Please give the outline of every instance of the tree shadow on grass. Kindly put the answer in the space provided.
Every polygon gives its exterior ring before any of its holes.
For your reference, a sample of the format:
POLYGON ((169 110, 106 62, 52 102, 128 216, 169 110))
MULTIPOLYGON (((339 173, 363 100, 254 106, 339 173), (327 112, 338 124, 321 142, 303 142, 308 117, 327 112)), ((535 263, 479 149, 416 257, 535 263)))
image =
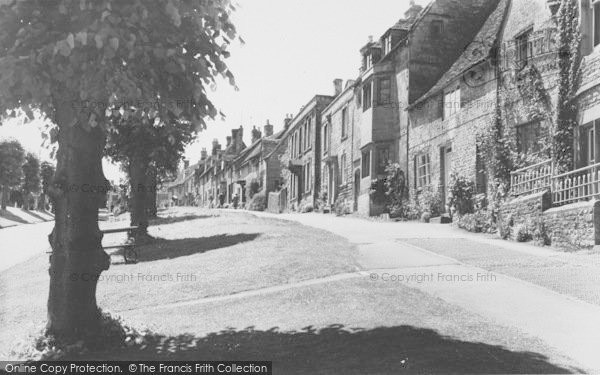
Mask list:
POLYGON ((199 337, 184 335, 169 337, 153 334, 145 336, 144 343, 108 352, 91 352, 71 359, 120 360, 174 360, 189 361, 201 359, 206 360, 260 360, 273 361, 273 374, 358 374, 439 373, 562 373, 581 372, 581 369, 560 367, 549 362, 545 356, 531 352, 514 352, 501 347, 478 342, 468 342, 442 336, 432 330, 408 326, 382 327, 370 330, 356 329, 346 329, 341 325, 334 325, 318 330, 309 326, 300 331, 282 332, 276 327, 266 331, 255 330, 251 327, 238 331, 232 329, 199 337))
POLYGON ((41 220, 43 222, 49 221, 48 219, 41 216, 34 211, 24 209, 23 211, 39 220, 41 220))
POLYGON ((138 256, 138 262, 146 262, 164 259, 169 259, 196 254, 228 247, 254 240, 261 235, 259 233, 242 233, 233 235, 217 235, 209 237, 180 239, 174 240, 156 239, 151 243, 136 248, 138 256))
POLYGON ((185 221, 201 219, 213 218, 217 216, 209 215, 185 215, 183 216, 174 216, 162 217, 154 218, 149 220, 149 224, 152 226, 162 225, 167 224, 171 224, 185 221))

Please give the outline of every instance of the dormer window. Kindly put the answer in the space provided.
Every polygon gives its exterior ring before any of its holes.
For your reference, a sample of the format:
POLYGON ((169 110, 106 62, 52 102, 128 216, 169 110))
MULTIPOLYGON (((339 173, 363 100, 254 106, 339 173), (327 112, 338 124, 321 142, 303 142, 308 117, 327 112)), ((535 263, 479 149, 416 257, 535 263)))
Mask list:
POLYGON ((393 36, 389 35, 384 38, 384 55, 386 55, 391 51, 392 45, 392 37, 393 36))
POLYGON ((370 53, 366 55, 366 65, 365 65, 367 70, 371 68, 373 64, 372 58, 372 54, 370 53))

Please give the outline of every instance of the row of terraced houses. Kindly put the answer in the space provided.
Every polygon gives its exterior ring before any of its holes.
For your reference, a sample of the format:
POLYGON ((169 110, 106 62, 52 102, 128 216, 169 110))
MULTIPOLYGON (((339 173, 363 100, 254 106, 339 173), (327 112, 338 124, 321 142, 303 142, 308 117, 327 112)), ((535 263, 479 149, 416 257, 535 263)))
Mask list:
MULTIPOLYGON (((277 133, 268 122, 262 130, 253 127, 251 145, 242 142, 243 128, 233 130, 224 148, 215 140, 210 155, 205 150, 200 161, 184 170, 169 188, 180 203, 203 205, 231 204, 236 196, 243 205, 256 194, 264 194, 269 210, 276 212, 336 208, 372 216, 384 213, 384 206, 370 195, 375 183, 385 178, 387 164, 399 163, 413 194, 433 185, 446 201, 451 173, 457 173, 474 181, 480 193, 487 193, 488 179, 479 148, 479 137, 497 121, 501 121, 507 135, 516 145, 517 152, 534 156, 551 125, 548 114, 556 110, 559 82, 557 14, 563 0, 434 0, 424 7, 412 3, 403 17, 378 38, 371 38, 359 49, 362 63, 357 76, 347 80, 334 79, 332 95, 313 95, 296 114, 286 116, 277 133), (547 107, 531 111, 530 91, 523 88, 532 78, 547 94, 547 107)), ((582 61, 576 95, 578 118, 574 144, 575 170, 558 175, 549 159, 512 172, 513 204, 507 204, 503 211, 518 218, 543 217, 548 227, 556 226, 557 240, 580 246, 596 245, 594 203, 582 206, 581 201, 591 201, 600 191, 600 80, 600 0, 573 0, 578 5, 582 61), (565 225, 561 217, 569 217, 570 224, 565 225)))

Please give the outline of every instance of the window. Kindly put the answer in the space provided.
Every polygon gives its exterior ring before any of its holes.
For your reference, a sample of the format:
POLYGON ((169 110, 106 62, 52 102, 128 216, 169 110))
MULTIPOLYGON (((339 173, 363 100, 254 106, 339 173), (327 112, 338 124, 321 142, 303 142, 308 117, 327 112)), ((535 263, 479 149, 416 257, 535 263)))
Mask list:
POLYGON ((540 122, 533 122, 517 126, 517 152, 524 154, 532 154, 536 153, 540 150, 540 146, 539 142, 541 138, 541 126, 540 122))
POLYGON ((340 167, 341 179, 342 184, 346 184, 347 180, 346 175, 346 155, 344 152, 341 157, 340 167))
POLYGON ((461 107, 461 102, 460 87, 453 90, 445 92, 443 100, 443 118, 446 119, 450 117, 459 111, 461 107))
POLYGON ((362 178, 364 178, 370 176, 370 151, 366 151, 362 153, 362 178))
POLYGON ((342 109, 341 134, 341 138, 344 139, 347 137, 348 115, 348 109, 349 108, 345 107, 342 109))
POLYGON ((366 69, 368 69, 372 67, 372 53, 371 55, 370 53, 366 55, 366 69))
POLYGON ((442 20, 433 20, 430 25, 430 29, 432 36, 440 36, 443 34, 444 30, 444 24, 442 20))
POLYGON ((304 142, 303 132, 303 128, 301 125, 298 130, 298 145, 299 143, 298 150, 298 155, 300 155, 304 150, 303 146, 304 146, 303 142, 304 142))
POLYGON ((530 40, 530 36, 532 32, 531 29, 521 34, 515 38, 516 58, 516 64, 519 69, 521 69, 527 65, 529 60, 533 56, 532 51, 533 45, 530 40))
POLYGON ((306 134, 307 144, 306 149, 310 149, 312 145, 312 118, 309 118, 307 124, 307 129, 305 133, 306 134))
POLYGON ((310 192, 311 190, 311 165, 310 160, 304 167, 304 191, 306 192, 310 192))
POLYGON ((416 184, 417 188, 422 188, 430 184, 431 180, 430 179, 430 159, 429 154, 421 154, 416 157, 416 184))
POLYGON ((595 130, 593 124, 587 131, 587 157, 588 165, 596 164, 595 163, 595 130))
POLYGON ((372 102, 371 104, 372 98, 372 82, 368 82, 370 83, 366 83, 363 87, 363 111, 365 111, 370 108, 371 108, 372 102))
POLYGON ((599 46, 600 44, 600 1, 596 0, 595 0, 593 4, 593 43, 594 47, 599 46))
POLYGON ((385 174, 387 166, 390 161, 390 151, 388 146, 384 146, 386 147, 381 147, 377 149, 377 173, 380 174, 385 174))
POLYGON ((391 51, 392 47, 392 37, 393 36, 389 35, 384 39, 384 55, 388 54, 391 51))
POLYGON ((323 126, 323 152, 325 155, 328 151, 329 145, 329 136, 328 132, 329 126, 326 122, 323 126))
POLYGON ((390 78, 381 78, 380 80, 379 78, 378 93, 378 104, 389 104, 391 101, 391 82, 390 78))

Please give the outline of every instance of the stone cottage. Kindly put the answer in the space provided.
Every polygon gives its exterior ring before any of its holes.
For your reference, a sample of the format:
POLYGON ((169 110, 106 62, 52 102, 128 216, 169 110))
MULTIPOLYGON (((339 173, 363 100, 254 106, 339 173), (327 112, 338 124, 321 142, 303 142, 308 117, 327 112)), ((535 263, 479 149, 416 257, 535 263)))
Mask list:
MULTIPOLYGON (((411 178, 409 184, 411 191, 418 195, 423 189, 429 188, 440 194, 442 203, 446 202, 451 174, 455 173, 477 182, 477 189, 482 193, 486 191, 487 184, 484 166, 478 152, 478 136, 487 131, 494 122, 497 105, 496 64, 496 44, 508 7, 508 0, 501 0, 474 38, 467 46, 459 57, 430 90, 408 107, 410 123, 409 134, 408 161, 411 178)), ((444 204, 441 210, 447 209, 444 204)))

